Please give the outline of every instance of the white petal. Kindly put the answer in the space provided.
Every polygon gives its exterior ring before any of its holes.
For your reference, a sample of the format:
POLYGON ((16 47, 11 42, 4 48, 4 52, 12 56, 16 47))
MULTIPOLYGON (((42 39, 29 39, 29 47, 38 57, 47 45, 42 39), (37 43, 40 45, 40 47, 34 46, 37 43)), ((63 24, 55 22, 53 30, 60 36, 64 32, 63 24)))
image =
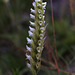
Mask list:
POLYGON ((35 19, 35 16, 31 14, 30 13, 30 17, 33 19, 35 19))
POLYGON ((31 36, 32 38, 33 34, 31 31, 30 31, 28 31, 30 37, 31 36))
POLYGON ((30 9, 32 13, 35 13, 35 9, 34 11, 32 8, 30 9))
POLYGON ((28 68, 31 68, 31 64, 27 63, 28 68))
POLYGON ((30 21, 29 21, 32 26, 35 26, 35 23, 30 21))
POLYGON ((34 1, 32 4, 35 8, 36 5, 34 1))
POLYGON ((35 30, 35 29, 29 26, 30 31, 34 32, 35 30))
POLYGON ((32 43, 32 40, 27 37, 27 41, 29 45, 30 44, 32 43))
POLYGON ((47 5, 47 2, 44 2, 41 4, 46 5, 47 5))
POLYGON ((45 24, 45 21, 44 22, 45 24))
POLYGON ((31 48, 26 45, 27 50, 30 52, 31 52, 31 48))
POLYGON ((42 0, 40 0, 35 0, 35 2, 38 2, 42 0))
POLYGON ((44 10, 47 4, 47 2, 44 2, 42 3, 44 10))

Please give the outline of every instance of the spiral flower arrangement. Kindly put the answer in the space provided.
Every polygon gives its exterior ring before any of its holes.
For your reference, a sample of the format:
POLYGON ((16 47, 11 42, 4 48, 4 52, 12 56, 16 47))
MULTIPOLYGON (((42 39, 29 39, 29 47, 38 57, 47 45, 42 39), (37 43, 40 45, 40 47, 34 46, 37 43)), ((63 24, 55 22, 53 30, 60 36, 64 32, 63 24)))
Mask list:
POLYGON ((32 14, 30 14, 30 16, 32 20, 33 21, 29 21, 30 23, 29 29, 31 30, 28 31, 29 35, 30 38, 27 37, 27 43, 26 48, 29 53, 30 51, 30 54, 27 54, 26 52, 26 59, 30 61, 28 62, 27 63, 28 68, 30 68, 31 72, 32 75, 37 75, 37 71, 38 72, 40 68, 41 62, 40 60, 43 49, 44 42, 45 38, 45 30, 46 28, 44 18, 45 18, 44 13, 45 15, 45 11, 46 7, 45 9, 47 3, 46 2, 42 2, 42 0, 34 0, 36 1, 32 3, 32 4, 34 8, 33 10, 32 8, 30 9, 32 14))

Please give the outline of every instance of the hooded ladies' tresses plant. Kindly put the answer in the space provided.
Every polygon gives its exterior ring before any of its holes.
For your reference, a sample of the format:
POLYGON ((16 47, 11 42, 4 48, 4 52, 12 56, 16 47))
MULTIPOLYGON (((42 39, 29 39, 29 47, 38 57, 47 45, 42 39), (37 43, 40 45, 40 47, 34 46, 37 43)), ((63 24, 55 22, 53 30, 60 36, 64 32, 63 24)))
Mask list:
POLYGON ((27 37, 27 44, 29 45, 26 45, 26 48, 29 53, 30 51, 30 54, 27 54, 26 52, 26 59, 30 62, 27 62, 27 66, 30 68, 31 72, 32 75, 36 75, 40 68, 40 63, 41 65, 40 59, 42 52, 45 38, 44 36, 45 34, 45 30, 46 28, 44 18, 45 18, 44 14, 45 12, 45 8, 47 3, 46 2, 42 2, 42 0, 35 0, 35 2, 33 2, 34 9, 30 8, 32 9, 30 9, 32 14, 30 14, 31 19, 34 20, 33 22, 29 21, 31 26, 29 26, 29 29, 31 30, 28 31, 29 35, 30 38, 27 37))

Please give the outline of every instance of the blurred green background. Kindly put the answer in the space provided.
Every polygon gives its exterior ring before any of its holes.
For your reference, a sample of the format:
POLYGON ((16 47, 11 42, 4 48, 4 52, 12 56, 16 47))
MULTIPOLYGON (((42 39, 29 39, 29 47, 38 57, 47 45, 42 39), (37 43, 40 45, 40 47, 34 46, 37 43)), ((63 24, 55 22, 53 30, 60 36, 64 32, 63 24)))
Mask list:
MULTIPOLYGON (((30 17, 29 16, 30 12, 30 8, 32 8, 32 4, 33 0, 0 0, 0 75, 30 75, 29 69, 26 66, 25 55, 26 37, 28 36, 29 24, 30 17)), ((64 71, 69 72, 75 75, 74 72, 75 74, 75 1, 73 0, 52 0, 53 2, 53 10, 54 20, 55 32, 56 36, 55 37, 56 39, 57 55, 58 58, 63 64, 61 64, 58 60, 57 62, 59 66, 59 68, 63 70, 64 71), (64 68, 65 65, 66 68, 64 68), (63 65, 64 64, 64 66, 63 65)), ((53 50, 54 54, 55 54, 54 44, 53 29, 51 16, 51 0, 43 0, 47 2, 46 14, 45 14, 46 16, 45 21, 46 19, 46 24, 48 24, 47 29, 46 28, 47 35, 45 35, 49 38, 49 42, 45 44, 49 45, 48 44, 48 43, 51 44, 47 47, 51 46, 53 50)), ((45 67, 41 67, 41 69, 38 74, 39 75, 57 75, 57 69, 53 70, 49 69, 45 67)), ((50 55, 52 60, 49 61, 48 59, 50 59, 48 56, 48 50, 45 46, 42 56, 42 59, 46 60, 46 61, 52 62, 54 64, 53 58, 51 54, 50 55)), ((45 66, 53 67, 53 66, 46 63, 42 62, 42 65, 45 66)), ((60 71, 60 75, 68 75, 70 74, 60 71)), ((48 41, 47 39, 46 41, 48 41)))

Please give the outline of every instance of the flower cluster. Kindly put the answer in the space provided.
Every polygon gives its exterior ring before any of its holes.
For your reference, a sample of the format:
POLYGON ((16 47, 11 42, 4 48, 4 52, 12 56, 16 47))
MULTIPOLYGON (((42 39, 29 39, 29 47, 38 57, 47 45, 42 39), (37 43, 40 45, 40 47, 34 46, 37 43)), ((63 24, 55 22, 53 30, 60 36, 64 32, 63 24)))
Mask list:
POLYGON ((31 70, 31 72, 37 73, 38 69, 39 71, 40 65, 40 59, 42 52, 45 38, 44 35, 45 37, 45 30, 46 28, 44 18, 45 18, 44 14, 45 12, 45 8, 47 3, 46 2, 42 2, 42 0, 35 0, 35 2, 33 2, 34 9, 30 8, 32 9, 30 9, 32 14, 30 14, 30 16, 32 20, 33 21, 29 21, 31 26, 29 26, 29 29, 31 30, 28 31, 29 35, 30 38, 27 37, 27 44, 29 45, 26 45, 27 52, 28 50, 30 53, 30 55, 26 54, 26 56, 27 60, 31 61, 27 63, 27 65, 31 70))

